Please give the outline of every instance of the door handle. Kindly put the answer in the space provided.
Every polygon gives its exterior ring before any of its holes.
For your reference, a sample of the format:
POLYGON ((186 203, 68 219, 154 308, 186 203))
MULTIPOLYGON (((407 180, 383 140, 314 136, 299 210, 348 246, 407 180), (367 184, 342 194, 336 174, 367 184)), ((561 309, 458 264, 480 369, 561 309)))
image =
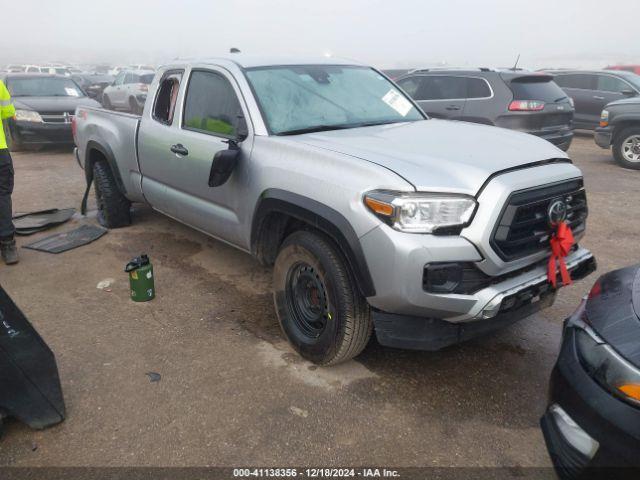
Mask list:
POLYGON ((171 152, 172 152, 178 156, 187 156, 188 154, 188 149, 181 144, 179 142, 178 144, 172 145, 170 148, 171 152))
POLYGON ((594 99, 601 100, 605 100, 605 97, 599 96, 593 96, 594 99))
POLYGON ((450 105, 446 107, 446 110, 455 111, 457 111, 461 109, 461 107, 454 105, 450 105))

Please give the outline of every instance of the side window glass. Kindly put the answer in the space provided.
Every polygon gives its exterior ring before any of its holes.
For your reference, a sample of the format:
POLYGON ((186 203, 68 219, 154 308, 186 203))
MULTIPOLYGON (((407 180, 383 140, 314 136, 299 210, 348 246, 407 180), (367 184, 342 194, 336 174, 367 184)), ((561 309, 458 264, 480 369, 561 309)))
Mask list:
POLYGON ((478 78, 467 78, 467 91, 466 98, 473 98, 478 99, 491 97, 492 92, 488 84, 485 80, 478 78))
POLYGON ((412 78, 406 78, 402 80, 398 81, 398 85, 409 95, 415 99, 418 91, 419 85, 419 78, 414 77, 412 78))
POLYGON ((613 76, 607 75, 598 75, 597 90, 611 92, 615 93, 619 93, 630 88, 625 82, 613 76))
POLYGON ((455 77, 439 75, 435 76, 423 76, 420 88, 418 92, 417 100, 443 100, 462 99, 466 98, 466 79, 463 77, 455 77))
POLYGON ((595 88, 592 76, 584 74, 563 74, 554 76, 554 80, 560 87, 569 88, 582 89, 587 90, 591 90, 595 88))
POLYGON ((196 71, 191 74, 186 95, 184 110, 183 128, 228 137, 235 136, 239 118, 242 114, 241 107, 234 90, 226 78, 214 72, 196 71))
POLYGON ((133 83, 133 75, 129 73, 126 73, 124 77, 123 83, 126 84, 128 84, 133 83))
POLYGON ((173 121, 176 105, 179 90, 183 74, 183 71, 172 71, 164 74, 159 84, 152 115, 155 120, 166 125, 171 125, 173 121))
POLYGON ((116 76, 114 83, 116 85, 122 85, 124 78, 125 75, 123 71, 116 76))

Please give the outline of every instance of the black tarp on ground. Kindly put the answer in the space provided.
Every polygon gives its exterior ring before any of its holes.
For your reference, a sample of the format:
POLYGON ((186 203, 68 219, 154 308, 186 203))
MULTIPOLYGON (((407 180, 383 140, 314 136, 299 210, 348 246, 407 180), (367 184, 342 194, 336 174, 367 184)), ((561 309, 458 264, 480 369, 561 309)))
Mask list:
POLYGON ((18 214, 13 217, 13 221, 15 228, 16 235, 30 235, 53 227, 65 223, 75 214, 75 208, 59 209, 56 208, 47 210, 18 214))
POLYGON ((5 414, 16 418, 33 428, 42 429, 60 422, 65 419, 65 407, 54 354, 1 286, 0 287, 0 408, 5 414))
POLYGON ((86 224, 72 230, 49 236, 32 243, 22 246, 25 248, 42 251, 55 254, 64 252, 71 249, 93 242, 105 234, 107 230, 101 227, 93 225, 86 224))

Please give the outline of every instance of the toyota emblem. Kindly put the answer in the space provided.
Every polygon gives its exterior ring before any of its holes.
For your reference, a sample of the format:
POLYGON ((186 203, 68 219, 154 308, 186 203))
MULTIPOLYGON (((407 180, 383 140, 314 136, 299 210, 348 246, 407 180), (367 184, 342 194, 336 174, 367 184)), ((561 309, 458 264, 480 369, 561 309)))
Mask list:
POLYGON ((560 223, 565 221, 567 217, 567 210, 568 208, 566 202, 563 200, 554 200, 550 205, 548 209, 548 216, 549 224, 553 227, 557 226, 560 223))

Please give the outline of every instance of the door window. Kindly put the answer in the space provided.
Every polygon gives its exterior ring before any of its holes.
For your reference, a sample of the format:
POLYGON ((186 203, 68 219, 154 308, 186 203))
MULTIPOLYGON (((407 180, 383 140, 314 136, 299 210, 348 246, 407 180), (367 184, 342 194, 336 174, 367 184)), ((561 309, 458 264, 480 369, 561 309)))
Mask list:
POLYGON ((475 99, 488 98, 492 96, 491 90, 486 80, 479 78, 467 78, 467 91, 466 98, 475 99))
POLYGON ((627 83, 620 79, 616 77, 608 75, 597 75, 597 90, 615 93, 620 93, 625 90, 630 90, 631 88, 627 83))
POLYGON ((422 76, 421 83, 416 96, 416 100, 445 100, 462 99, 466 98, 466 78, 462 77, 458 77, 440 75, 436 76, 422 76))
POLYGON ((134 75, 130 73, 126 73, 124 77, 124 84, 129 84, 134 83, 135 79, 135 75, 134 75))
POLYGON ((125 73, 124 72, 120 72, 116 77, 114 81, 114 85, 122 85, 124 80, 125 73))
POLYGON ((592 90, 596 88, 595 80, 593 75, 583 74, 561 74, 559 75, 555 75, 554 79, 555 83, 561 87, 566 88, 571 88, 588 90, 592 90))
POLYGON ((242 113, 241 107, 235 92, 228 80, 221 75, 210 71, 194 71, 191 75, 187 90, 184 109, 183 128, 210 134, 227 137, 235 137, 239 120, 242 113))
POLYGON ((153 110, 153 118, 157 121, 166 125, 172 125, 179 89, 183 74, 183 71, 172 71, 164 74, 159 84, 156 98, 153 110))

